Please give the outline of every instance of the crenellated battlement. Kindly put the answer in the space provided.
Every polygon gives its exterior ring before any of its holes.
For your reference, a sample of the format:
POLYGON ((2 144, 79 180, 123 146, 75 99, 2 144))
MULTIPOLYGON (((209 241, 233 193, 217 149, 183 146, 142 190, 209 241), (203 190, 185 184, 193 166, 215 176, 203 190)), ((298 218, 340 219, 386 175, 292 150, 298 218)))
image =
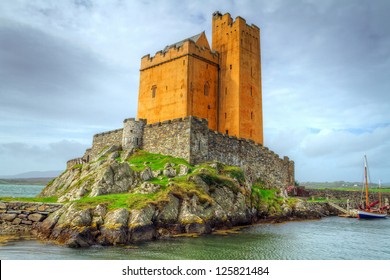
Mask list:
POLYGON ((117 129, 109 131, 108 131, 96 134, 93 136, 94 138, 105 137, 109 135, 121 133, 124 130, 122 129, 117 129))
POLYGON ((235 30, 239 29, 248 34, 254 37, 259 37, 260 28, 254 24, 249 25, 243 17, 237 16, 235 20, 231 17, 230 13, 225 13, 223 16, 220 12, 215 12, 213 15, 213 20, 217 21, 217 26, 215 27, 226 29, 230 28, 229 32, 237 31, 235 30))
POLYGON ((208 48, 204 46, 200 46, 191 40, 187 40, 178 45, 176 44, 167 47, 163 50, 158 51, 154 56, 146 55, 141 58, 141 64, 140 71, 142 71, 162 64, 167 63, 180 58, 187 56, 193 56, 195 55, 208 60, 218 65, 218 52, 212 51, 208 48))

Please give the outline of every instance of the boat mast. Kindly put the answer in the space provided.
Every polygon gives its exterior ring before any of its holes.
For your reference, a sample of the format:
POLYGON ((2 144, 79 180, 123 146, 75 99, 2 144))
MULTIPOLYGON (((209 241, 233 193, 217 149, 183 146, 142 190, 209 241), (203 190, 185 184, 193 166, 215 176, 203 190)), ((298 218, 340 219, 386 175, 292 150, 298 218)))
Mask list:
POLYGON ((382 207, 382 202, 381 187, 381 182, 379 179, 379 209, 383 208, 382 207))
POLYGON ((369 202, 368 187, 368 183, 367 166, 367 159, 365 154, 364 159, 364 169, 365 183, 366 199, 366 207, 364 208, 369 209, 369 202))

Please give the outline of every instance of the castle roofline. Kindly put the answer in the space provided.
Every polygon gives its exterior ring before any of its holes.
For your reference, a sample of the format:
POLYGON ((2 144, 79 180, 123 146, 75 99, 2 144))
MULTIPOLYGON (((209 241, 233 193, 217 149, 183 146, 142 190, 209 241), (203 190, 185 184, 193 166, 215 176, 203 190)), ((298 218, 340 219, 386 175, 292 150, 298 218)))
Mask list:
POLYGON ((182 46, 183 46, 184 43, 188 41, 192 41, 193 43, 197 44, 197 43, 202 36, 203 34, 205 37, 205 31, 203 31, 203 32, 180 41, 170 45, 168 45, 160 52, 165 53, 171 48, 178 48, 182 46))

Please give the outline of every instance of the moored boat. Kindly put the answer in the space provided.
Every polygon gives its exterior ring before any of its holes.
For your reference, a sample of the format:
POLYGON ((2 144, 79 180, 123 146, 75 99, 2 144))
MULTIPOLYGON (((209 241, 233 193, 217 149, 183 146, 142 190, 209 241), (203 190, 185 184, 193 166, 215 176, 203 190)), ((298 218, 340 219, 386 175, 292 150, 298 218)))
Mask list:
POLYGON ((358 219, 371 219, 386 218, 387 216, 388 205, 382 207, 381 200, 381 194, 379 191, 379 200, 376 201, 371 203, 369 201, 369 190, 368 175, 367 158, 368 157, 364 156, 364 176, 365 198, 365 205, 363 208, 360 204, 357 214, 358 219), (376 207, 374 206, 379 205, 376 207))

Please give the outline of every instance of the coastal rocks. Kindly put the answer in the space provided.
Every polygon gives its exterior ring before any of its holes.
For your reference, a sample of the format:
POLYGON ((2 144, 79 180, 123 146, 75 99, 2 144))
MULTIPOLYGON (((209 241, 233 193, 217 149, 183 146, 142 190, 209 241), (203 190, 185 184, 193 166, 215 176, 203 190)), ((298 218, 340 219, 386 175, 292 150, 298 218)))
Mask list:
POLYGON ((154 176, 150 167, 146 167, 143 171, 141 171, 140 175, 140 179, 143 181, 147 181, 152 179, 154 176))
POLYGON ((184 176, 188 174, 189 170, 188 166, 187 166, 183 164, 179 164, 179 172, 178 176, 184 176))
POLYGON ((163 171, 163 175, 169 178, 172 178, 176 176, 176 170, 172 167, 168 166, 170 167, 166 167, 163 171))
POLYGON ((160 190, 161 186, 159 185, 146 182, 143 182, 140 187, 135 188, 133 191, 133 193, 148 194, 155 193, 160 190))
POLYGON ((107 245, 112 244, 114 245, 119 244, 126 244, 128 240, 128 230, 127 226, 129 217, 129 213, 126 209, 120 208, 107 213, 104 219, 104 224, 100 228, 100 235, 98 238, 98 242, 103 245, 107 245))
POLYGON ((91 192, 89 196, 92 197, 100 195, 126 192, 135 185, 136 181, 136 173, 131 169, 127 163, 123 163, 113 162, 107 166, 96 175, 96 182, 91 187, 91 192))

